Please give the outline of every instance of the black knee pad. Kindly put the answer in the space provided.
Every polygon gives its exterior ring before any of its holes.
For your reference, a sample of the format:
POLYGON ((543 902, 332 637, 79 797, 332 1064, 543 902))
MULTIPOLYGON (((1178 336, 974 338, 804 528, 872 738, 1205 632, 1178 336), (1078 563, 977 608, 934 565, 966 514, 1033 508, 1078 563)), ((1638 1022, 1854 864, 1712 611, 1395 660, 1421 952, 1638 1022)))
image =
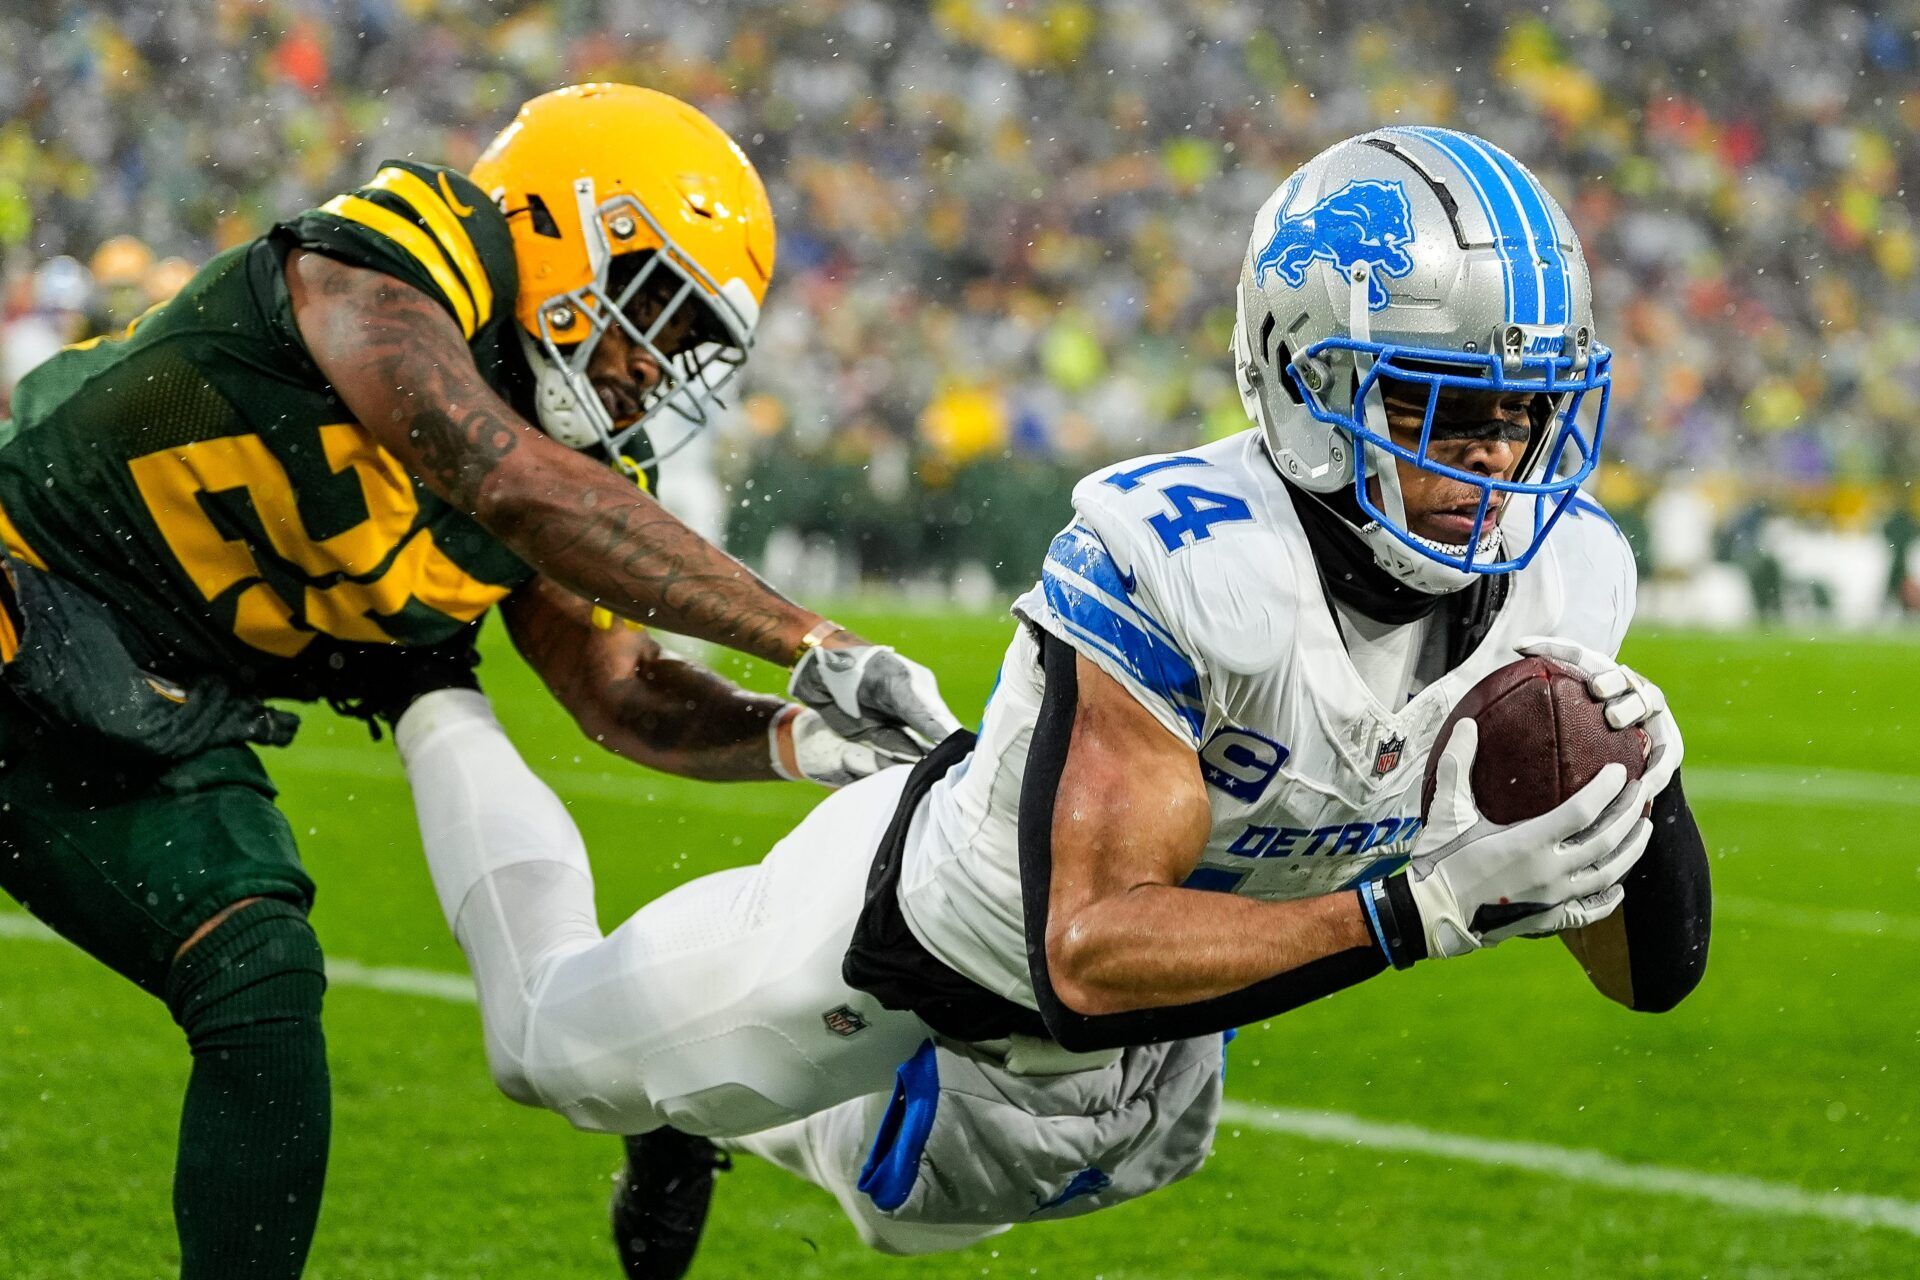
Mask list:
POLYGON ((321 947, 303 911, 290 903, 265 898, 236 911, 174 961, 167 977, 165 1001, 196 1054, 209 1049, 227 1049, 287 1036, 318 1035, 325 976, 321 947))

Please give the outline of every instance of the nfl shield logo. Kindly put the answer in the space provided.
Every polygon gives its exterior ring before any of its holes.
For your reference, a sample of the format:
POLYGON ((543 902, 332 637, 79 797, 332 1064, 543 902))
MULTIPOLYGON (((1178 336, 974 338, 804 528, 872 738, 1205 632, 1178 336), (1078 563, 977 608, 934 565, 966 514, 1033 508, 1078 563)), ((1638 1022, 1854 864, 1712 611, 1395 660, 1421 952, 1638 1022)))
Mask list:
POLYGON ((1378 744, 1373 772, 1375 777, 1382 777, 1394 770, 1399 764, 1406 742, 1404 736, 1393 736, 1384 739, 1378 744))
POLYGON ((869 1024, 861 1014, 847 1005, 842 1005, 823 1014, 823 1021, 827 1030, 843 1038, 852 1036, 865 1029, 869 1024))

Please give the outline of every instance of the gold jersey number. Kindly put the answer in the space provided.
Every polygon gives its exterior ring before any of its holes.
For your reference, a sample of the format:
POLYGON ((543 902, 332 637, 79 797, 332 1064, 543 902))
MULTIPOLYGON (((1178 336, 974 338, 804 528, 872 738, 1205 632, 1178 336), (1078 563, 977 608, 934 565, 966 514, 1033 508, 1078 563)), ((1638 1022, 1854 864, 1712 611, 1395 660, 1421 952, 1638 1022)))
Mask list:
POLYGON ((416 600, 461 623, 475 619, 511 589, 475 579, 439 551, 428 528, 416 527, 419 505, 406 470, 356 423, 338 423, 318 428, 323 454, 332 472, 354 471, 369 514, 365 521, 331 538, 309 536, 286 471, 257 435, 230 436, 176 447, 133 459, 129 464, 135 484, 170 550, 203 596, 210 601, 243 583, 233 624, 236 635, 251 647, 284 657, 296 656, 320 633, 348 642, 397 643, 381 622, 416 600), (226 536, 207 515, 198 495, 240 489, 247 493, 274 554, 317 581, 340 577, 329 585, 305 587, 299 614, 264 578, 248 543, 226 536))

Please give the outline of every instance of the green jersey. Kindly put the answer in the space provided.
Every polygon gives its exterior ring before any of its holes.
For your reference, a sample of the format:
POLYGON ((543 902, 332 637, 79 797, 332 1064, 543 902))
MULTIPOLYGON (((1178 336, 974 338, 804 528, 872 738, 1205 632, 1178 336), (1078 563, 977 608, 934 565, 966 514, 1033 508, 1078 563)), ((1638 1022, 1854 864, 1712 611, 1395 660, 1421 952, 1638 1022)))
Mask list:
POLYGON ((398 277, 439 301, 462 327, 482 376, 511 402, 525 406, 530 378, 513 329, 517 276, 508 228, 498 209, 465 176, 441 167, 389 160, 368 185, 280 224, 263 238, 216 256, 177 297, 116 336, 66 350, 27 376, 16 391, 12 427, 0 423, 0 536, 11 555, 80 585, 116 608, 155 669, 228 671, 265 692, 308 698, 327 693, 326 672, 345 666, 343 649, 369 645, 431 645, 449 641, 533 572, 505 546, 416 481, 346 409, 306 350, 293 318, 283 266, 289 252, 299 247, 398 277))

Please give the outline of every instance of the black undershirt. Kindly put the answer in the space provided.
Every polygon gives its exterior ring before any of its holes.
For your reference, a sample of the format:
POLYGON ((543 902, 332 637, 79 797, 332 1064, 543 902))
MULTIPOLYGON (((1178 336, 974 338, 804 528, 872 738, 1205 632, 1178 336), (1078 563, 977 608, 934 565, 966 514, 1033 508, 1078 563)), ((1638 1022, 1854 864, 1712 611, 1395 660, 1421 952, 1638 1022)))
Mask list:
POLYGON ((1353 495, 1345 489, 1326 495, 1307 493, 1282 479, 1310 545, 1323 584, 1332 599, 1377 621, 1393 625, 1404 625, 1428 616, 1450 596, 1424 592, 1399 581, 1378 564, 1357 531, 1364 520, 1353 495))
MULTIPOLYGON (((1330 611, 1335 602, 1389 626, 1407 625, 1442 609, 1446 640, 1445 671, 1451 671, 1480 645, 1505 602, 1509 582, 1504 574, 1481 574, 1459 591, 1443 594, 1427 593, 1401 582, 1379 565, 1360 536, 1354 520, 1361 517, 1356 499, 1344 489, 1328 496, 1304 492, 1281 477, 1310 545, 1330 611), (1342 514, 1342 507, 1351 509, 1352 517, 1342 514)), ((1335 627, 1345 641, 1345 630, 1334 611, 1335 627)))

